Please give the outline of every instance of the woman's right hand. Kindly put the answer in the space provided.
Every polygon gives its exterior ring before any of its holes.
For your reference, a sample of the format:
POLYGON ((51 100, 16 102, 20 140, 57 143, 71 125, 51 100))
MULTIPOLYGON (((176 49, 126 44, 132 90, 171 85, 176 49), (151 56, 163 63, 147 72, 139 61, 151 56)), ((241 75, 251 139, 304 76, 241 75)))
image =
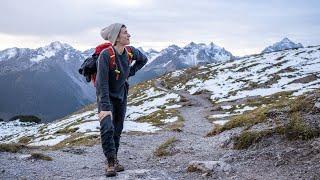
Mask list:
POLYGON ((99 115, 98 113, 99 121, 100 121, 107 116, 110 115, 110 116, 112 120, 112 112, 110 111, 100 111, 99 115))

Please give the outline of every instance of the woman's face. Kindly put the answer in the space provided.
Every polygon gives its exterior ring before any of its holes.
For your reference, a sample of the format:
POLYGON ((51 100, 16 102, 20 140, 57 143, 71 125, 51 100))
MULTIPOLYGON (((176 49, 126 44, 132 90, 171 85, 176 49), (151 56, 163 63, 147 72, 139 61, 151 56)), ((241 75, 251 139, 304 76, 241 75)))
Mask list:
POLYGON ((130 43, 130 34, 128 32, 126 27, 122 27, 118 36, 117 41, 116 39, 116 44, 123 45, 123 46, 131 44, 130 43))

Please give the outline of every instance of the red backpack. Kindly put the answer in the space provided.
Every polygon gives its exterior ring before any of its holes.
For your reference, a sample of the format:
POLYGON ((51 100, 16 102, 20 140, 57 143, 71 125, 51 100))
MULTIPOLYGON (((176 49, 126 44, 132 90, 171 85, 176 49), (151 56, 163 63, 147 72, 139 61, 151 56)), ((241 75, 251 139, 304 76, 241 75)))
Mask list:
MULTIPOLYGON (((119 78, 120 72, 116 63, 116 58, 114 50, 112 47, 112 45, 110 42, 106 42, 106 43, 101 44, 95 48, 95 53, 94 51, 93 58, 94 56, 98 57, 101 52, 105 49, 107 49, 110 56, 109 66, 109 70, 114 70, 116 73, 116 80, 120 79, 119 78)), ((129 46, 125 46, 125 49, 128 55, 128 61, 129 67, 132 61, 133 53, 132 55, 132 50, 129 46)), ((95 87, 96 87, 96 73, 95 73, 91 75, 91 79, 95 87)))

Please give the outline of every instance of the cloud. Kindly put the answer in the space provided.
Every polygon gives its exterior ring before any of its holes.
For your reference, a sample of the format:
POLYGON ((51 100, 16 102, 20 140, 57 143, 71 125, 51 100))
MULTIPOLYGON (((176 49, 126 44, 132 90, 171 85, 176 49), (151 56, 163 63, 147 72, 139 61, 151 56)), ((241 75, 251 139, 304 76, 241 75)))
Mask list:
POLYGON ((2 0, 0 8, 0 32, 3 36, 19 38, 6 38, 6 42, 1 39, 0 48, 7 43, 9 47, 14 44, 12 39, 27 46, 41 40, 50 42, 54 40, 64 41, 78 47, 86 48, 103 40, 99 36, 100 29, 114 22, 121 22, 127 25, 128 29, 131 34, 134 45, 147 45, 159 49, 167 45, 174 44, 184 45, 192 41, 208 43, 212 41, 232 52, 241 54, 256 51, 285 36, 306 43, 320 43, 319 10, 319 2, 311 0, 307 3, 296 0, 285 0, 281 1, 275 0, 266 1, 242 0, 201 0, 197 1, 167 0, 62 0, 49 1, 31 0, 26 1, 12 0, 2 0), (16 40, 25 38, 26 42, 16 40), (150 42, 156 42, 153 46, 150 42))

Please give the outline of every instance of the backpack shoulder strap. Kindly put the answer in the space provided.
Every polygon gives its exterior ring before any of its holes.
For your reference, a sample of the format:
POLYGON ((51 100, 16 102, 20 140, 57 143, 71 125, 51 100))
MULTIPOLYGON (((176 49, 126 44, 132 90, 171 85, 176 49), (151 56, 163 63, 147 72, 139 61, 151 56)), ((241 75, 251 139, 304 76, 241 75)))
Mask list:
POLYGON ((130 46, 125 46, 125 49, 127 53, 128 57, 128 61, 129 65, 131 64, 133 56, 132 50, 130 46))
POLYGON ((109 64, 109 68, 112 69, 116 66, 115 57, 116 59, 114 50, 111 46, 107 48, 110 58, 109 64))

